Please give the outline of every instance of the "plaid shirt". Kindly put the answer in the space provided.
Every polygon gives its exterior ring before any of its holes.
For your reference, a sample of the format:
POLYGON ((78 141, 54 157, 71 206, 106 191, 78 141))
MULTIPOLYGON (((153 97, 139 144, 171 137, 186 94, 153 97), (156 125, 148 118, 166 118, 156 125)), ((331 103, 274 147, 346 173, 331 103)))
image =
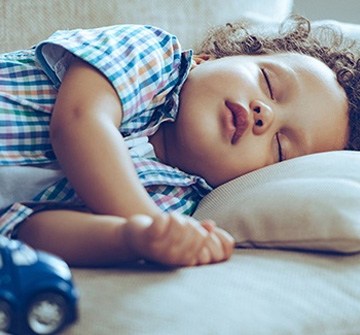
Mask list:
MULTIPOLYGON (((123 120, 119 130, 128 142, 154 133, 161 122, 175 120, 178 110, 179 91, 187 76, 191 65, 191 51, 182 52, 177 38, 157 28, 149 26, 123 25, 84 30, 59 31, 33 49, 0 55, 0 166, 27 165, 43 166, 56 163, 56 158, 49 139, 49 124, 52 110, 62 78, 74 55, 88 62, 105 75, 117 91, 122 104, 123 120)), ((139 178, 150 195, 158 206, 165 211, 177 211, 187 214, 192 214, 201 198, 212 189, 202 178, 190 175, 159 162, 156 157, 144 157, 135 152, 130 151, 139 178)), ((84 206, 69 183, 64 176, 45 189, 40 189, 38 194, 31 200, 31 204, 18 202, 6 208, 0 209, 0 233, 11 236, 19 223, 32 213, 37 204, 45 205, 49 203, 54 204, 84 206)))

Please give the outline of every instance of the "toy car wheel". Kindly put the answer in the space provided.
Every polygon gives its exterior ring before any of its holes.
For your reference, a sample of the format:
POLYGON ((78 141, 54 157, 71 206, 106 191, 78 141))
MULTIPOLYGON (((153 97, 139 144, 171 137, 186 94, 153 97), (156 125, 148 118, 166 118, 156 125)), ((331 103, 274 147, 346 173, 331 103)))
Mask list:
POLYGON ((3 301, 0 301, 0 333, 9 331, 12 321, 12 315, 10 306, 7 302, 3 301))
POLYGON ((36 296, 32 301, 27 311, 27 325, 31 332, 37 334, 46 335, 53 334, 59 331, 66 323, 67 319, 68 309, 66 301, 62 295, 57 293, 50 292, 48 293, 43 293, 36 296))

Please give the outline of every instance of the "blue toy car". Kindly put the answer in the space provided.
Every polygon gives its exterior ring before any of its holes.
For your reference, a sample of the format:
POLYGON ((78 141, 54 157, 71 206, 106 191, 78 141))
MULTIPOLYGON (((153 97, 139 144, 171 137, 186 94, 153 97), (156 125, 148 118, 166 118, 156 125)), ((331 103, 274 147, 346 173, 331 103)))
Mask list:
POLYGON ((66 326, 77 319, 77 310, 78 292, 72 281, 70 269, 65 262, 57 257, 41 251, 36 251, 20 241, 12 240, 0 236, 0 333, 22 334, 56 334, 66 326))

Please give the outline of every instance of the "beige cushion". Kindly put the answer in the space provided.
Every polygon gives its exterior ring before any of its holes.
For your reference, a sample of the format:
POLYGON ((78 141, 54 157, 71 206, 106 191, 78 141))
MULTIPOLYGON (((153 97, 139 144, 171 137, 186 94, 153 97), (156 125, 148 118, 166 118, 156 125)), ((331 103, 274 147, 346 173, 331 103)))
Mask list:
POLYGON ((200 219, 209 217, 213 219, 221 226, 233 234, 238 246, 245 247, 265 247, 288 248, 348 253, 360 251, 360 153, 343 151, 318 154, 298 158, 270 166, 248 174, 219 187, 203 199, 194 216, 200 219))
POLYGON ((73 269, 75 281, 80 290, 80 317, 77 323, 61 335, 270 335, 359 335, 360 295, 360 255, 348 257, 279 251, 275 250, 253 250, 237 250, 229 261, 215 265, 169 270, 151 265, 145 266, 121 267, 109 269, 73 269))

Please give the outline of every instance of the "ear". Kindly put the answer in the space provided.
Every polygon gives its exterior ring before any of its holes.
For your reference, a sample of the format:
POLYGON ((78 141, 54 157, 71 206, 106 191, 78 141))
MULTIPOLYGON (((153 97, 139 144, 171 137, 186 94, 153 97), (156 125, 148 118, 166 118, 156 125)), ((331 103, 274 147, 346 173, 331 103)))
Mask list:
POLYGON ((212 59, 212 57, 210 55, 202 53, 202 54, 197 55, 193 55, 193 63, 192 67, 194 67, 200 64, 212 59))

